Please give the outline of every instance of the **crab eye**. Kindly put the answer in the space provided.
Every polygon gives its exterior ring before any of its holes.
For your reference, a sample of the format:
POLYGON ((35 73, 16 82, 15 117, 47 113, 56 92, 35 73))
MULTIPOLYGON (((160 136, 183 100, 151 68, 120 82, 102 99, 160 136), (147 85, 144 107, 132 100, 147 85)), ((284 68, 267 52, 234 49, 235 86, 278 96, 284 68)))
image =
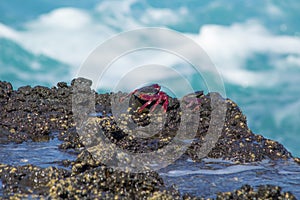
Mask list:
POLYGON ((156 90, 160 90, 161 87, 157 84, 154 84, 153 86, 156 90))

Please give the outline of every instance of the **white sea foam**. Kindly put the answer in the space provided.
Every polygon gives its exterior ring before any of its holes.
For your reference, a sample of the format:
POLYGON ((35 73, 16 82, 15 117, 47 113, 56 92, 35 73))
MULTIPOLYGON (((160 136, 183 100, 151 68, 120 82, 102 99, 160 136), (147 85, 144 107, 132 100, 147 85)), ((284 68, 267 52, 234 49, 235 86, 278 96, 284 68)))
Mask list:
POLYGON ((272 3, 271 1, 267 1, 266 5, 266 9, 265 9, 267 13, 268 13, 270 17, 282 17, 284 16, 284 12, 277 6, 272 3))
POLYGON ((14 40, 18 39, 18 35, 17 31, 16 31, 1 23, 0 24, 0 37, 3 37, 8 38, 14 40))
POLYGON ((278 174, 289 175, 296 175, 300 174, 300 172, 298 171, 290 171, 284 170, 280 170, 279 169, 278 174))
POLYGON ((187 15, 188 12, 187 9, 182 7, 178 9, 178 12, 173 12, 175 11, 170 9, 164 8, 165 9, 151 8, 147 9, 145 13, 140 20, 144 24, 156 26, 160 25, 171 25, 176 24, 182 21, 183 18, 182 17, 187 15))
POLYGON ((96 47, 98 43, 102 41, 114 33, 106 26, 96 22, 91 16, 90 14, 82 10, 71 8, 59 8, 47 14, 44 14, 34 21, 27 23, 26 26, 27 30, 20 33, 22 38, 24 38, 21 42, 28 48, 32 49, 35 53, 42 53, 72 65, 78 67, 91 50, 96 47))
MULTIPOLYGON (((78 68, 92 50, 104 41, 119 32, 151 25, 170 25, 182 22, 188 12, 187 8, 178 8, 177 10, 154 8, 147 5, 142 15, 138 18, 132 17, 132 5, 137 1, 133 0, 118 2, 112 2, 104 1, 98 4, 94 10, 87 12, 86 10, 68 7, 69 8, 59 8, 44 14, 29 22, 25 26, 25 30, 14 30, 0 23, 0 37, 7 37, 18 42, 18 43, 37 54, 44 54, 69 64, 78 68)), ((225 26, 209 24, 200 27, 199 34, 185 34, 203 47, 217 67, 226 82, 244 86, 258 86, 262 87, 273 86, 280 81, 280 74, 275 70, 263 70, 264 65, 260 71, 251 71, 245 67, 247 60, 252 58, 256 54, 264 54, 273 55, 270 61, 277 69, 283 66, 300 66, 300 39, 295 37, 289 36, 276 35, 267 30, 259 21, 251 20, 242 23, 234 23, 229 26, 225 26), (292 54, 292 56, 284 56, 287 54, 292 54)), ((157 60, 164 65, 168 66, 181 65, 177 61, 167 56, 156 57, 153 53, 151 60, 157 60)), ((269 2, 266 9, 271 13, 281 15, 283 11, 269 2)), ((126 68, 139 65, 136 58, 128 58, 122 67, 126 68)), ((107 78, 107 86, 121 75, 123 71, 114 71, 116 76, 107 78)), ((173 78, 167 73, 161 75, 163 79, 173 78)), ((142 74, 132 78, 136 79, 146 78, 142 74)), ((197 55, 194 51, 188 53, 197 55)), ((188 51, 189 47, 183 47, 188 51)))
POLYGON ((122 91, 130 89, 131 90, 148 82, 154 81, 163 84, 168 88, 189 88, 187 77, 186 76, 190 75, 194 72, 192 67, 186 62, 177 56, 173 54, 164 51, 154 50, 144 50, 142 51, 135 51, 129 54, 123 56, 119 58, 113 63, 109 67, 105 73, 100 83, 97 83, 102 87, 107 88, 112 87, 114 91, 122 91), (115 83, 112 83, 108 80, 113 80, 117 80, 115 83), (164 82, 167 75, 169 82, 164 82), (178 69, 177 65, 186 67, 178 69), (171 81, 171 78, 176 79, 176 82, 171 81), (172 69, 168 66, 175 66, 172 69))
POLYGON ((177 177, 181 176, 194 175, 200 174, 209 175, 224 175, 240 173, 246 171, 262 169, 264 169, 264 167, 260 166, 242 165, 233 165, 235 166, 230 166, 226 168, 222 169, 214 170, 207 170, 203 169, 197 170, 172 170, 164 174, 165 175, 172 177, 177 177))
MULTIPOLYGON (((53 84, 60 80, 69 80, 73 78, 82 62, 87 58, 91 51, 104 41, 123 31, 150 26, 167 26, 184 28, 185 22, 197 24, 202 22, 192 21, 198 18, 192 13, 193 9, 186 7, 169 9, 153 7, 144 2, 133 0, 126 0, 122 1, 101 1, 94 9, 88 10, 69 7, 62 7, 43 14, 23 25, 22 29, 14 29, 5 24, 0 23, 0 37, 4 37, 14 41, 34 55, 30 54, 31 58, 43 54, 74 66, 72 75, 61 73, 51 73, 50 66, 36 59, 29 60, 28 64, 31 68, 30 72, 26 72, 19 67, 10 66, 5 63, 1 63, 0 74, 16 74, 14 84, 24 85, 23 80, 28 80, 28 84, 33 82, 53 84), (142 7, 144 11, 138 13, 133 9, 138 6, 142 7), (32 73, 33 69, 42 73, 32 73)), ((296 97, 299 90, 292 87, 297 87, 299 82, 300 52, 300 38, 289 35, 279 35, 268 30, 261 20, 267 19, 259 15, 255 20, 251 19, 237 23, 226 25, 207 24, 199 27, 199 33, 183 33, 203 47, 223 77, 225 82, 241 86, 258 88, 271 87, 268 91, 285 90, 285 95, 275 96, 282 99, 288 93, 294 98, 290 102, 274 107, 265 104, 257 105, 265 99, 260 97, 261 93, 251 94, 252 102, 249 117, 261 107, 265 110, 270 109, 270 116, 275 117, 276 128, 288 127, 284 129, 286 134, 283 138, 290 136, 286 145, 292 142, 297 146, 297 123, 299 119, 298 111, 300 107, 296 97), (259 69, 250 69, 246 65, 250 59, 257 61, 256 54, 266 55, 268 60, 261 63, 269 65, 267 69, 263 66, 259 69)), ((145 50, 144 55, 138 54, 128 54, 125 58, 121 57, 113 64, 122 66, 122 68, 116 68, 106 75, 99 86, 109 90, 113 89, 127 91, 140 86, 133 84, 150 81, 152 75, 146 70, 142 73, 138 70, 133 71, 134 67, 141 70, 143 65, 158 64, 166 66, 172 66, 183 75, 189 75, 193 73, 180 58, 172 55, 151 53, 145 50), (121 76, 121 80, 118 86, 112 86, 112 83, 119 81, 121 76)), ((285 17, 288 11, 270 1, 266 1, 264 9, 267 17, 276 19, 285 17)), ((152 71, 156 78, 166 81, 175 88, 180 88, 183 84, 174 78, 176 74, 163 68, 158 74, 152 71)), ((221 1, 212 1, 202 7, 208 12, 219 10, 225 3, 221 1)), ((289 28, 287 24, 277 24, 282 34, 289 28)), ((191 55, 198 55, 197 52, 189 51, 189 46, 180 46, 191 55)), ((265 133, 269 130, 264 131, 263 127, 269 125, 258 125, 260 131, 265 133)), ((253 119, 262 124, 269 124, 261 120, 253 119)), ((130 45, 123 41, 120 45, 130 45)), ((159 42, 163 42, 160 38, 156 38, 159 42)), ((272 123, 273 117, 268 120, 272 123)), ((241 102, 245 101, 242 96, 241 102)))
POLYGON ((236 162, 229 160, 225 160, 221 158, 203 158, 202 160, 206 163, 224 163, 233 164, 236 162))
POLYGON ((224 77, 226 81, 236 84, 247 86, 260 86, 262 87, 275 84, 280 80, 275 80, 277 71, 275 70, 263 71, 264 66, 261 66, 262 71, 252 71, 245 69, 246 61, 257 54, 273 55, 273 59, 277 63, 276 67, 289 65, 291 62, 295 65, 299 65, 298 60, 300 57, 300 39, 292 36, 283 36, 275 35, 270 32, 261 24, 257 21, 251 20, 244 23, 235 23, 230 26, 210 25, 206 25, 201 28, 198 36, 192 35, 192 38, 198 42, 205 49, 224 77), (292 54, 294 55, 293 59, 286 59, 286 54, 292 54))

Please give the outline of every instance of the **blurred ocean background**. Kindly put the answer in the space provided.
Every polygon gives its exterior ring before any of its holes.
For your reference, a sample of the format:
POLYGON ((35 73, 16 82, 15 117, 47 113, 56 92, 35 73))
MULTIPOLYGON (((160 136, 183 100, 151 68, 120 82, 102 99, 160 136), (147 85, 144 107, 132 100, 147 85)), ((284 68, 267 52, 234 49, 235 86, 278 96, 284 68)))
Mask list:
MULTIPOLYGON (((206 52, 219 71, 225 83, 226 95, 237 103, 247 117, 250 128, 256 133, 280 142, 291 151, 294 156, 300 156, 300 37, 300 2, 292 0, 278 1, 267 0, 263 1, 254 0, 240 1, 210 0, 201 1, 197 0, 189 0, 185 1, 177 0, 138 0, 110 1, 88 0, 84 1, 74 0, 57 1, 47 0, 27 0, 23 3, 19 0, 0 1, 0 80, 10 81, 15 88, 26 85, 39 85, 52 86, 61 81, 70 82, 92 50, 104 41, 121 32, 143 27, 166 27, 177 31, 196 41, 206 52)), ((197 79, 191 79, 192 84, 196 84, 197 79)), ((126 64, 134 64, 134 59, 126 64)), ((168 73, 163 79, 168 80, 168 73)))

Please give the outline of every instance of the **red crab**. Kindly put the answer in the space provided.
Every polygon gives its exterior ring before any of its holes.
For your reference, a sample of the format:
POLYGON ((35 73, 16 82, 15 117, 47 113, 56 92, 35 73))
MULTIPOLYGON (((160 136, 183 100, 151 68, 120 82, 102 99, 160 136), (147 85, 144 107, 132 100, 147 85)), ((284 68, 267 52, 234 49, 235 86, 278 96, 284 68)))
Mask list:
POLYGON ((193 93, 187 95, 182 98, 182 101, 186 104, 186 108, 193 108, 193 110, 199 110, 200 108, 201 99, 199 98, 203 95, 203 91, 195 91, 197 92, 193 93))
POLYGON ((128 95, 128 96, 133 95, 138 98, 144 101, 148 101, 146 103, 141 106, 138 110, 138 112, 142 112, 145 108, 154 102, 156 102, 155 103, 150 110, 150 112, 153 112, 157 106, 158 105, 161 103, 163 103, 163 108, 164 112, 167 112, 168 105, 169 103, 168 98, 169 98, 167 94, 164 92, 160 91, 161 87, 160 85, 156 84, 151 84, 153 85, 146 86, 135 90, 128 95))

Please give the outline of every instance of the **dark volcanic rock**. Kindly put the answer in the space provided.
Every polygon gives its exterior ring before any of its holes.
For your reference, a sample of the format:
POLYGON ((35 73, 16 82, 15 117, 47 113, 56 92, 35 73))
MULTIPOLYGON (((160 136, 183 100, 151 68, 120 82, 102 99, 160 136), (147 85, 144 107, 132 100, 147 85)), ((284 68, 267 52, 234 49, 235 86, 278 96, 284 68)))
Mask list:
MULTIPOLYGON (((113 116, 111 105, 120 101, 112 102, 111 97, 115 95, 119 97, 128 95, 123 93, 113 94, 98 94, 90 89, 92 82, 82 78, 72 80, 71 87, 62 81, 55 87, 50 88, 39 86, 33 87, 25 86, 14 91, 10 83, 0 81, 0 143, 7 143, 11 142, 20 143, 29 140, 36 142, 43 141, 56 137, 64 142, 60 145, 60 149, 76 149, 79 153, 77 159, 71 163, 73 169, 69 170, 58 169, 53 167, 41 168, 30 165, 22 166, 16 166, 0 165, 0 173, 3 186, 3 197, 35 198, 46 197, 54 199, 90 199, 94 198, 119 199, 178 199, 182 197, 186 199, 192 199, 197 197, 180 194, 175 188, 166 188, 161 177, 155 172, 146 170, 142 173, 135 173, 109 168, 103 160, 95 158, 89 150, 97 145, 100 132, 112 143, 122 150, 132 153, 147 153, 159 150, 177 140, 185 140, 176 138, 180 126, 183 109, 178 99, 170 98, 167 113, 157 112, 148 112, 153 102, 141 113, 136 110, 146 102, 131 96, 128 112, 120 116, 122 120, 113 116), (146 135, 130 127, 146 127, 152 124, 160 131, 146 135), (90 105, 89 95, 95 98, 95 105, 90 105), (75 110, 79 115, 75 115, 72 110, 73 105, 77 106, 75 110), (76 92, 81 94, 73 98, 76 92), (79 134, 78 130, 86 134, 79 134), (93 106, 95 109, 92 113, 93 106)), ((247 126, 246 118, 236 104, 231 100, 218 96, 218 101, 226 104, 225 120, 220 130, 221 134, 213 148, 209 151, 206 157, 226 159, 241 162, 254 162, 266 159, 276 160, 292 158, 292 156, 282 145, 275 141, 267 139, 260 135, 253 134, 247 126)), ((193 121, 198 128, 190 146, 184 154, 196 161, 203 159, 198 154, 209 131, 215 108, 211 105, 213 93, 205 95, 201 92, 186 95, 187 106, 193 109, 199 116, 197 121, 193 121)), ((281 192, 281 188, 274 186, 261 186, 255 191, 249 186, 243 186, 242 188, 232 192, 218 194, 217 198, 222 199, 280 198, 295 199, 290 193, 281 192)), ((124 159, 122 155, 100 146, 97 150, 101 154, 116 159, 124 159)), ((296 162, 300 163, 298 158, 294 158, 296 162)))
POLYGON ((291 193, 287 192, 282 192, 280 187, 276 186, 268 185, 263 185, 259 186, 257 190, 254 190, 251 186, 247 185, 243 185, 240 189, 233 191, 235 192, 230 192, 218 193, 216 200, 227 199, 239 200, 250 199, 287 199, 296 200, 296 199, 291 193))
POLYGON ((116 171, 110 168, 106 168, 105 166, 101 166, 96 168, 91 169, 79 174, 63 179, 58 180, 51 185, 50 196, 54 199, 90 199, 94 198, 109 199, 144 199, 148 196, 154 192, 159 190, 163 185, 162 179, 154 172, 147 172, 139 174, 133 174, 120 171, 116 171))
MULTIPOLYGON (((0 129, 5 130, 4 132, 9 132, 8 137, 10 141, 19 143, 27 140, 38 141, 42 141, 49 140, 52 132, 60 132, 60 139, 64 139, 65 135, 69 135, 66 133, 75 134, 72 130, 74 126, 71 109, 71 88, 65 83, 58 83, 58 88, 54 87, 50 89, 45 87, 39 86, 32 88, 29 86, 22 87, 15 91, 9 89, 5 94, 9 97, 6 101, 6 103, 2 103, 1 108, 0 125, 0 129)), ((80 147, 80 144, 73 142, 73 147, 77 146, 80 147)), ((1 82, 2 86, 6 82, 1 82)), ((6 88, 11 88, 10 86, 6 86, 6 88)))
POLYGON ((0 103, 1 107, 6 104, 7 104, 8 99, 9 99, 11 94, 13 90, 13 88, 11 84, 6 82, 0 82, 0 103))
MULTIPOLYGON (((226 99, 227 108, 224 126, 221 134, 218 141, 215 146, 212 150, 208 155, 208 157, 215 158, 229 159, 241 162, 249 162, 260 161, 268 158, 273 160, 280 159, 286 159, 291 158, 291 154, 279 143, 275 141, 267 139, 260 135, 253 134, 251 130, 248 128, 246 118, 242 113, 239 107, 231 99, 226 99)), ((209 122, 211 118, 210 95, 201 96, 200 117, 199 126, 197 136, 198 142, 195 142, 189 150, 188 153, 193 159, 197 160, 197 152, 200 148, 202 144, 202 139, 207 133, 209 126, 209 122)))
POLYGON ((4 165, 0 164, 0 173, 3 186, 4 193, 4 197, 11 196, 15 194, 21 194, 32 195, 30 194, 46 196, 49 194, 49 186, 48 184, 55 180, 62 179, 66 177, 70 176, 71 173, 65 170, 52 167, 45 168, 41 168, 34 166, 30 165, 20 166, 14 166, 4 165))
MULTIPOLYGON (((64 149, 71 148, 77 148, 82 146, 75 128, 72 111, 72 87, 84 87, 81 92, 85 91, 90 92, 91 81, 84 79, 74 79, 71 87, 65 83, 61 82, 51 89, 40 86, 33 87, 25 86, 14 91, 9 83, 1 82, 0 99, 1 104, 0 127, 2 131, 2 137, 7 137, 4 141, 22 142, 27 140, 42 141, 50 139, 52 132, 59 132, 59 138, 66 142, 60 147, 64 149), (76 81, 79 85, 74 85, 76 81)), ((226 117, 221 136, 213 149, 208 155, 208 157, 216 158, 231 159, 242 162, 260 161, 266 158, 274 159, 285 158, 290 158, 291 154, 279 143, 265 138, 263 136, 253 134, 247 126, 246 118, 235 103, 229 99, 223 99, 227 106, 226 117)), ((146 139, 135 138, 125 133, 118 127, 114 118, 106 117, 111 111, 110 94, 96 94, 95 95, 95 112, 102 115, 97 117, 102 119, 99 123, 101 124, 108 138, 124 149, 137 152, 146 152, 161 148, 166 145, 173 139, 177 132, 180 121, 180 110, 178 100, 170 98, 166 121, 164 126, 159 133, 146 139)), ((196 152, 200 150, 203 140, 206 135, 210 125, 211 115, 212 110, 210 94, 206 95, 199 93, 197 95, 200 110, 199 125, 195 140, 187 153, 195 160, 199 159, 196 152)), ((147 110, 140 115, 133 112, 129 113, 130 117, 139 125, 147 126, 150 122, 151 113, 147 110)), ((151 116, 153 120, 157 116, 151 116)), ((79 101, 84 101, 84 99, 79 99, 79 101)), ((81 113, 83 116, 88 114, 81 113)))
POLYGON ((94 198, 109 199, 142 199, 163 188, 163 184, 162 180, 156 172, 147 172, 139 174, 133 174, 114 170, 105 166, 101 166, 87 170, 81 173, 71 173, 65 170, 51 167, 47 168, 41 168, 30 165, 16 167, 12 166, 0 165, 1 178, 4 186, 4 197, 8 198, 10 196, 25 198, 33 197, 29 195, 38 195, 36 197, 49 197, 52 199, 90 199, 94 198))

